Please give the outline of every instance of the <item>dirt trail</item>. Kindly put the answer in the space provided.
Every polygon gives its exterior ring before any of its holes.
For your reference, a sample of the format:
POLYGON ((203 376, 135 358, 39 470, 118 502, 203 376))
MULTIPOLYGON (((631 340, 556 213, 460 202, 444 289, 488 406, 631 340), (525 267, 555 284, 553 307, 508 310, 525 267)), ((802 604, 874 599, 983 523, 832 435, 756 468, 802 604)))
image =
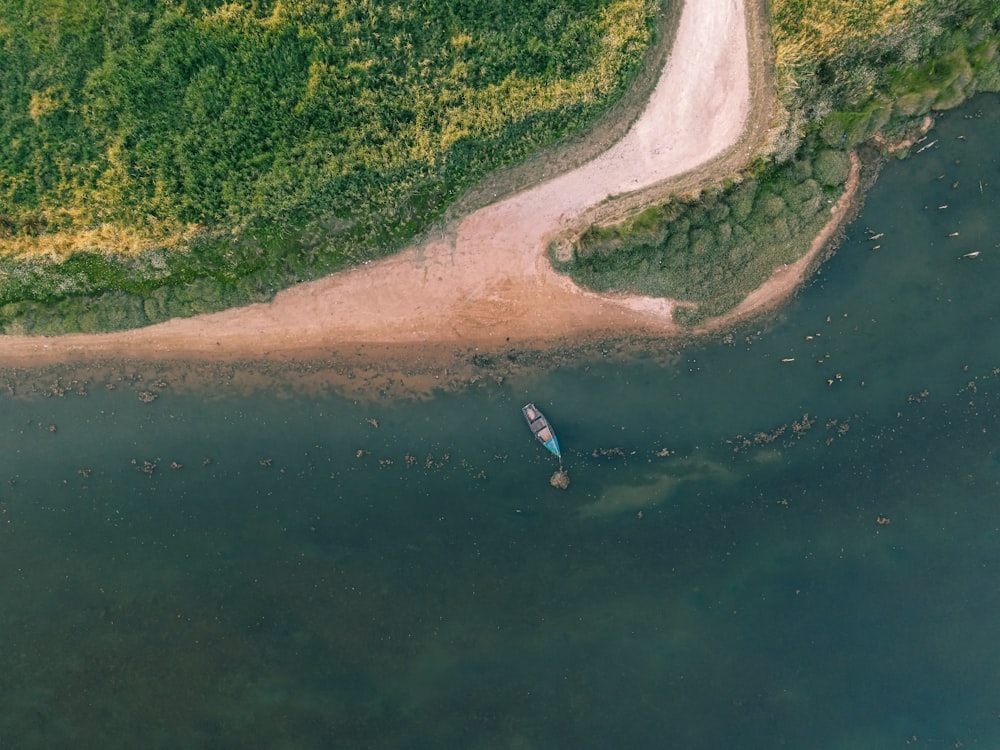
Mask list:
POLYGON ((646 107, 624 139, 592 161, 453 222, 437 235, 388 259, 285 290, 274 301, 120 333, 50 337, 3 337, 0 341, 0 362, 10 364, 126 354, 138 357, 255 357, 323 348, 344 351, 361 342, 385 344, 484 344, 550 339, 628 331, 674 332, 669 301, 588 293, 553 271, 544 253, 549 239, 575 226, 610 198, 664 184, 707 168, 709 175, 741 165, 759 138, 769 116, 769 97, 754 98, 762 91, 760 63, 751 64, 749 42, 760 48, 767 22, 755 0, 748 16, 742 0, 689 0, 685 3, 670 57, 646 107))

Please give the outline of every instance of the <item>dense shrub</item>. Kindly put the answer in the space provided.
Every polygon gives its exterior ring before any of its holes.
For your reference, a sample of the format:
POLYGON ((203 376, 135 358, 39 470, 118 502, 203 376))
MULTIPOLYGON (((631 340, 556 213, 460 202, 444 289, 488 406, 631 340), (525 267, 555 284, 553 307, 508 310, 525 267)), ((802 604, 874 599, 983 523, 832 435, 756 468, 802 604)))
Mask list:
POLYGON ((644 212, 634 219, 612 226, 589 229, 578 241, 572 261, 555 264, 581 284, 599 290, 624 290, 643 295, 664 296, 697 304, 683 309, 681 320, 692 324, 725 312, 770 276, 776 266, 798 259, 827 219, 829 205, 841 192, 849 171, 849 160, 845 153, 817 147, 811 141, 802 148, 797 158, 783 165, 767 164, 752 178, 707 192, 694 200, 677 200, 644 212), (662 219, 657 223, 650 221, 655 215, 662 219))
POLYGON ((938 109, 953 107, 978 90, 1000 90, 1000 65, 996 56, 1000 33, 1000 5, 992 0, 799 0, 774 0, 770 5, 779 76, 780 96, 786 112, 787 136, 793 144, 799 134, 819 129, 830 146, 849 147, 859 144, 880 130, 905 128, 913 117, 938 109))
POLYGON ((843 184, 847 177, 850 167, 849 159, 846 153, 824 148, 817 151, 813 159, 815 179, 824 187, 831 187, 843 184))

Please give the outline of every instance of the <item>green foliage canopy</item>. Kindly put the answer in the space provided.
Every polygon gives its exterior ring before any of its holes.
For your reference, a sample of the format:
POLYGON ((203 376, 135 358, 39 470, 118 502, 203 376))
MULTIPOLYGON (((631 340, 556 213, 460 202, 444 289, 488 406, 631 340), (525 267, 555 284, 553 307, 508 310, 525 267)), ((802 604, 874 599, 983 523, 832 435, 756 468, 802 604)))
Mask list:
MULTIPOLYGON (((828 144, 854 146, 888 127, 905 127, 913 116, 956 105, 978 90, 1000 90, 1000 66, 997 59, 1000 40, 1000 3, 991 0, 775 0, 770 5, 781 101, 788 113, 790 135, 799 136, 811 128, 821 129, 828 144)), ((792 154, 799 139, 791 137, 783 156, 792 154)))

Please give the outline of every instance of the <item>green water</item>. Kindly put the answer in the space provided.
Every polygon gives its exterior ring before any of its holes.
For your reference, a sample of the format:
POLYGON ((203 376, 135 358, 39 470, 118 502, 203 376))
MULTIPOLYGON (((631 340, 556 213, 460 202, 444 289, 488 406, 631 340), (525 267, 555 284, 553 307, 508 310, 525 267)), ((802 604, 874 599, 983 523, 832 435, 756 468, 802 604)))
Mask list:
POLYGON ((0 483, 0 748, 363 748, 939 748, 1000 746, 998 623, 1000 619, 1000 441, 995 433, 1000 403, 1000 217, 1000 166, 993 133, 1000 118, 1000 99, 992 96, 945 117, 931 135, 939 144, 885 170, 838 253, 780 318, 683 352, 671 365, 606 358, 413 402, 163 389, 147 404, 128 383, 89 383, 46 398, 47 374, 3 397, 0 483), (527 399, 544 408, 558 430, 572 484, 565 493, 548 486, 557 463, 532 439, 519 413, 527 399))

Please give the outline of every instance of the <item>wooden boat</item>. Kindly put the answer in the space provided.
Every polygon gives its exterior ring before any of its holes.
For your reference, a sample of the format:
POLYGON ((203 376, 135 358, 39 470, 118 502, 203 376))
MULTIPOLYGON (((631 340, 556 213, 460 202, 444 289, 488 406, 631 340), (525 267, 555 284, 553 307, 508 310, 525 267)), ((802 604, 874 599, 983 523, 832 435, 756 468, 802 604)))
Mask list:
POLYGON ((523 414, 533 434, 548 450, 561 459, 561 453, 557 438, 550 424, 544 415, 537 409, 533 403, 529 403, 522 407, 523 414))

